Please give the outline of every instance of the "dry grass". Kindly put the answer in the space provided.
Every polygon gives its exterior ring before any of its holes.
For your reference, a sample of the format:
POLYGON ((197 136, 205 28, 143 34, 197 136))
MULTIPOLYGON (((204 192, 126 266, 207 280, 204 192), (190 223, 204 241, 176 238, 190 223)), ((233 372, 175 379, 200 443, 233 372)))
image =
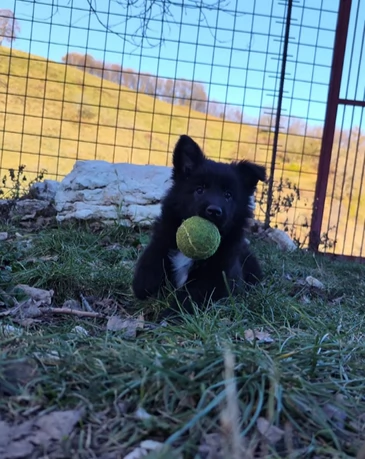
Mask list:
POLYGON ((103 159, 107 161, 162 164, 169 163, 171 148, 181 133, 188 133, 196 138, 205 139, 204 148, 210 156, 230 159, 237 156, 238 141, 251 139, 254 144, 256 140, 256 128, 235 123, 229 123, 180 106, 175 106, 117 85, 74 68, 16 51, 10 54, 6 48, 1 48, 0 70, 2 83, 0 95, 0 104, 3 108, 0 123, 5 132, 0 137, 4 152, 2 168, 17 167, 19 163, 27 164, 28 169, 46 168, 50 175, 62 176, 70 171, 76 159, 103 159))

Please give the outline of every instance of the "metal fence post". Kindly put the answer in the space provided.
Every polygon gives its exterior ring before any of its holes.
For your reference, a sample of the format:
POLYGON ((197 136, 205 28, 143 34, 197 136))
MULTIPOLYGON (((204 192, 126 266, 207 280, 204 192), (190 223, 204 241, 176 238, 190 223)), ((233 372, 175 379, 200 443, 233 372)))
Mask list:
POLYGON ((343 68, 347 39, 352 0, 340 0, 332 62, 330 82, 329 86, 326 113, 323 131, 321 148, 318 168, 311 224, 309 243, 309 248, 314 251, 317 251, 320 243, 324 208, 331 161, 333 143, 336 125, 337 112, 338 108, 343 68))
POLYGON ((280 77, 278 96, 278 100, 276 114, 274 132, 273 144, 270 171, 270 175, 268 185, 268 194, 266 211, 265 216, 265 227, 268 228, 270 224, 271 209, 273 198, 273 190, 274 176, 276 161, 280 128, 282 105, 284 90, 286 67, 287 59, 288 55, 289 39, 291 21, 293 5, 293 0, 288 0, 287 5, 287 11, 285 25, 285 31, 283 49, 282 63, 280 77))

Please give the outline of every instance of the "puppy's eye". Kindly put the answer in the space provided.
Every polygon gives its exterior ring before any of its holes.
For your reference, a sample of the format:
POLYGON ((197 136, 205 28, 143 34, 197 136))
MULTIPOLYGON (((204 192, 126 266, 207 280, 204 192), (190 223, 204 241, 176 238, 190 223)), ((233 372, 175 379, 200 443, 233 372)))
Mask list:
POLYGON ((200 186, 196 188, 195 192, 198 194, 202 194, 204 191, 204 187, 200 186))
POLYGON ((232 193, 228 191, 226 191, 224 195, 226 200, 230 200, 232 197, 232 193))

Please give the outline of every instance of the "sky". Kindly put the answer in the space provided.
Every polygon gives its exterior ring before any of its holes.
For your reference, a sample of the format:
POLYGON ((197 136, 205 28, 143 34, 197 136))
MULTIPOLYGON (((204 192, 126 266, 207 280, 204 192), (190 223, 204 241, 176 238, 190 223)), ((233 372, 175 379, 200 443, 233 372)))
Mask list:
MULTIPOLYGON (((136 19, 144 0, 136 0, 134 9, 125 9, 125 0, 20 0, 0 0, 0 7, 13 9, 22 31, 12 47, 59 62, 67 52, 87 53, 100 60, 167 78, 183 78, 204 83, 210 99, 234 105, 250 117, 259 117, 262 107, 276 106, 283 41, 286 0, 222 0, 220 12, 213 8, 202 11, 191 7, 197 0, 185 0, 186 9, 173 5, 162 21, 159 8, 153 7, 147 33, 142 37, 140 19, 136 19)), ((294 0, 288 60, 284 90, 283 115, 308 119, 310 124, 323 124, 324 118, 339 0, 294 0)), ((364 53, 361 40, 356 40, 356 45, 347 48, 341 97, 364 99, 365 80, 364 53), (352 66, 351 79, 346 73, 352 66)), ((357 37, 364 31, 365 15, 365 2, 353 0, 350 33, 357 28, 357 37)), ((345 126, 354 121, 364 126, 361 109, 348 108, 339 111, 338 122, 345 126)), ((209 5, 214 5, 217 0, 203 0, 209 5)))

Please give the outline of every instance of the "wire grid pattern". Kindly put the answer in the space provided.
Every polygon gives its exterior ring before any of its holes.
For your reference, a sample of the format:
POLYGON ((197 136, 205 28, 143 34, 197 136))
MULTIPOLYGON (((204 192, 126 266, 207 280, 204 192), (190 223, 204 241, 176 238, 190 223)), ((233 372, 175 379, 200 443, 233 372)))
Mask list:
MULTIPOLYGON (((0 51, 0 116, 1 176, 23 163, 30 177, 46 168, 46 177, 59 180, 70 172, 76 160, 94 159, 141 164, 170 165, 173 146, 180 134, 188 133, 199 143, 209 157, 225 161, 246 158, 270 167, 283 59, 285 21, 290 3, 292 10, 280 123, 279 146, 276 157, 271 215, 272 224, 284 228, 304 243, 308 232, 324 118, 339 0, 300 0, 286 1, 236 0, 195 2, 191 0, 182 8, 166 2, 138 0, 132 4, 124 1, 108 2, 82 0, 78 2, 41 0, 9 0, 7 7, 14 15, 18 28, 16 40, 4 39, 0 51)), ((257 191, 257 218, 263 218, 268 189, 264 186, 257 191)))

